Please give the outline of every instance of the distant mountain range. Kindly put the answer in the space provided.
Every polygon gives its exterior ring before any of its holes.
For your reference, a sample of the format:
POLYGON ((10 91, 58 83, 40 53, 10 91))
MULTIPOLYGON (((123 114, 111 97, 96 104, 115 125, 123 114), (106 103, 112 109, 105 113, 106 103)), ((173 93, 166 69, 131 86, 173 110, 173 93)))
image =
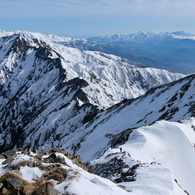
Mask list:
POLYGON ((139 31, 139 32, 126 35, 117 35, 117 34, 110 36, 100 37, 102 36, 89 38, 89 40, 100 42, 108 43, 108 42, 112 43, 127 42, 131 41, 134 42, 140 42, 148 40, 156 39, 157 40, 161 39, 161 40, 170 38, 175 39, 173 38, 190 39, 195 40, 195 35, 181 31, 170 33, 169 32, 161 33, 150 32, 145 33, 141 31, 139 31))
POLYGON ((182 32, 166 33, 154 33, 150 32, 146 33, 140 32, 132 34, 126 35, 120 35, 122 36, 117 35, 102 37, 97 37, 91 38, 88 40, 104 44, 110 44, 114 47, 118 46, 118 50, 113 49, 113 51, 103 51, 106 52, 111 52, 116 55, 129 59, 133 61, 139 62, 144 65, 147 66, 166 69, 173 72, 179 72, 188 73, 195 72, 195 35, 189 34, 191 33, 187 33, 180 31, 182 32))

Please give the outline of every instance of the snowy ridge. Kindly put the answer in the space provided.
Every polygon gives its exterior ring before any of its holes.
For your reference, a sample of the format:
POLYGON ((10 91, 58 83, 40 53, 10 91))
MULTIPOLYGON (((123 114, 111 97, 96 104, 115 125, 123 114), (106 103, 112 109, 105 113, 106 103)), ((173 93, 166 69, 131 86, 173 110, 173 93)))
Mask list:
MULTIPOLYGON (((99 112, 96 116, 91 118, 88 123, 77 126, 73 125, 74 129, 72 132, 69 125, 75 123, 75 118, 71 119, 68 124, 61 123, 63 115, 62 115, 55 121, 57 128, 51 135, 44 140, 44 145, 42 140, 31 139, 39 136, 40 134, 44 135, 42 130, 47 129, 49 130, 52 125, 49 121, 45 122, 43 128, 37 128, 37 124, 30 125, 25 131, 28 137, 24 142, 24 144, 34 147, 40 146, 39 149, 45 150, 46 148, 59 147, 65 148, 82 156, 86 162, 96 158, 103 154, 109 147, 115 147, 119 141, 119 143, 123 142, 133 129, 142 126, 148 125, 163 119, 173 121, 178 121, 188 117, 194 117, 195 115, 194 111, 195 87, 195 75, 191 75, 179 81, 151 90, 146 94, 134 100, 127 100, 104 111, 99 112), (36 127, 36 133, 31 133, 34 125, 36 127), (101 140, 101 144, 93 144, 100 142, 97 140, 101 140)), ((193 138, 190 142, 194 143, 193 138)))
POLYGON ((195 171, 194 167, 195 157, 195 153, 194 146, 189 139, 195 139, 195 133, 193 128, 195 124, 195 118, 190 118, 190 119, 183 121, 183 123, 160 121, 152 125, 139 128, 132 131, 124 144, 120 145, 120 144, 115 148, 109 149, 98 159, 91 161, 95 168, 95 172, 114 181, 118 181, 118 185, 122 185, 125 189, 132 190, 132 194, 156 194, 165 195, 172 194, 177 195, 194 194, 195 190, 193 180, 195 171), (117 162, 119 162, 122 168, 121 172, 117 172, 114 167, 117 169, 117 162), (128 182, 123 180, 127 180, 124 175, 133 177, 134 181, 128 182), (112 171, 107 171, 108 165, 113 167, 112 171), (119 152, 119 147, 122 147, 124 152, 119 152), (190 137, 185 135, 190 133, 190 137))
MULTIPOLYGON (((136 140, 137 135, 134 138, 134 134, 130 135, 130 140, 124 148, 126 150, 136 159, 140 160, 143 162, 152 162, 154 161, 161 164, 172 172, 173 176, 182 187, 185 190, 190 194, 194 194, 195 190, 193 180, 193 176, 195 172, 194 164, 195 160, 195 153, 194 146, 190 142, 183 132, 184 131, 190 131, 194 130, 189 125, 183 126, 177 123, 174 123, 163 121, 157 123, 150 127, 144 127, 137 130, 136 134, 140 134, 144 137, 144 141, 140 143, 140 141, 136 140), (136 142, 140 144, 140 148, 134 145, 136 142), (184 172, 183 167, 186 167, 184 172), (131 145, 132 141, 135 143, 131 145), (129 149, 126 148, 126 146, 129 147, 129 149)), ((194 123, 194 119, 192 119, 191 125, 194 123)), ((194 132, 193 137, 194 139, 195 134, 194 132)))
MULTIPOLYGON (((83 127, 83 130, 88 131, 88 134, 84 135, 79 131, 77 135, 80 138, 71 142, 75 142, 80 144, 75 146, 78 154, 82 155, 86 161, 96 158, 100 155, 104 153, 105 149, 115 145, 114 143, 119 139, 125 140, 126 134, 130 133, 133 128, 136 128, 154 123, 155 121, 162 120, 177 121, 182 120, 188 117, 194 117, 195 115, 194 111, 195 101, 195 75, 192 75, 179 81, 160 87, 151 90, 144 95, 136 99, 132 100, 127 100, 104 111, 99 113, 93 120, 94 121, 90 123, 83 127), (96 140, 101 140, 101 145, 93 145, 98 141, 96 140)), ((64 141, 64 147, 68 147, 64 141)))
POLYGON ((43 34, 36 32, 20 31, 7 32, 5 31, 0 31, 0 37, 4 37, 14 35, 14 34, 23 36, 29 39, 36 39, 40 41, 43 41, 47 43, 48 42, 67 42, 72 41, 77 39, 71 38, 61 37, 51 34, 43 34))

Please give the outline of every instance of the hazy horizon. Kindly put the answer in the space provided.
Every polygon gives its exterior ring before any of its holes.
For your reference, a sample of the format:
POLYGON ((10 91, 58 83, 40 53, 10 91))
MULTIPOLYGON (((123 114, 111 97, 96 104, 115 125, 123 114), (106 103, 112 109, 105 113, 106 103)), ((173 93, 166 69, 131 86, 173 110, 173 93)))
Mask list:
POLYGON ((0 31, 9 32, 7 33, 12 32, 21 32, 38 33, 48 35, 55 35, 61 37, 73 38, 78 39, 88 39, 96 37, 104 37, 111 36, 109 37, 117 35, 120 36, 127 36, 131 34, 135 34, 141 32, 146 34, 147 33, 153 33, 157 34, 164 33, 177 33, 181 32, 185 33, 190 34, 193 36, 195 36, 195 33, 184 31, 183 30, 177 31, 166 31, 162 32, 161 30, 161 32, 153 31, 138 31, 126 33, 127 34, 122 33, 118 33, 118 34, 113 32, 113 34, 98 35, 97 33, 97 35, 85 36, 81 37, 83 36, 68 36, 61 34, 63 35, 52 33, 47 33, 36 31, 20 30, 16 30, 8 31, 4 29, 0 29, 0 31))

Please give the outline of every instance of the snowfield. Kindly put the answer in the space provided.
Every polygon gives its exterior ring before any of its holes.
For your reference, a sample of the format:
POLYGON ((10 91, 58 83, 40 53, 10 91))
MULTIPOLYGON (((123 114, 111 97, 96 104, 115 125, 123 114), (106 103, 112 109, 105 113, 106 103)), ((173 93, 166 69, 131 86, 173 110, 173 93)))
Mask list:
MULTIPOLYGON (((90 161, 92 165, 105 164, 110 161, 114 155, 123 160, 123 162, 131 167, 131 166, 139 162, 140 166, 136 170, 136 181, 132 182, 124 182, 117 184, 124 186, 127 190, 132 190, 132 194, 140 195, 145 194, 149 195, 151 194, 170 195, 168 194, 181 195, 187 194, 183 191, 185 190, 191 195, 195 193, 194 179, 195 169, 194 165, 195 161, 195 151, 194 146, 190 140, 195 138, 195 133, 194 128, 195 118, 190 118, 190 119, 183 121, 183 123, 163 121, 159 121, 152 125, 143 127, 133 130, 128 139, 124 144, 112 149, 107 150, 101 158, 90 161), (122 147, 124 155, 119 152, 119 147, 122 147), (185 135, 190 133, 190 139, 185 135)), ((104 168, 100 171, 104 172, 104 168)))
MULTIPOLYGON (((132 157, 142 162, 147 163, 155 162, 159 163, 164 167, 170 170, 171 174, 173 175, 173 179, 176 179, 179 185, 190 194, 194 194, 195 192, 194 180, 195 168, 194 164, 195 162, 195 149, 190 140, 195 138, 195 132, 193 128, 190 128, 189 124, 184 125, 185 123, 180 125, 179 123, 173 122, 164 121, 160 121, 151 126, 138 129, 133 133, 131 134, 129 139, 123 147, 125 151, 129 152, 132 157), (194 131, 190 139, 186 136, 184 132, 188 133, 190 131, 194 131), (140 141, 139 137, 143 137, 140 141)), ((191 126, 194 125, 195 120, 191 118, 191 126)))

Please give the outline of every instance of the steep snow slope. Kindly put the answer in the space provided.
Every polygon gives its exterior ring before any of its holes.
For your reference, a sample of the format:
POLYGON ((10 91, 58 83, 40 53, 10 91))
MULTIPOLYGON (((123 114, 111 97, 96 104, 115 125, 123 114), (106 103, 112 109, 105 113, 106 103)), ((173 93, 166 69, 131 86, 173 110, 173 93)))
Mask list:
MULTIPOLYGON (((183 126, 177 123, 169 122, 165 121, 161 121, 156 123, 150 127, 144 127, 139 129, 135 131, 131 134, 129 139, 123 147, 127 151, 136 159, 141 161, 150 163, 154 161, 169 169, 173 175, 173 178, 176 179, 179 185, 190 194, 195 194, 195 188, 193 178, 194 178, 195 170, 194 164, 195 162, 195 151, 194 147, 189 140, 182 131, 189 131, 189 125, 183 126), (139 138, 142 137, 142 139, 139 138)), ((195 120, 193 119, 191 125, 194 124, 195 120)), ((193 139, 195 136, 195 131, 193 134, 193 139)))
POLYGON ((53 131, 60 127, 72 131, 81 124, 85 117, 96 111, 96 107, 92 105, 86 104, 82 106, 79 106, 79 101, 88 102, 86 95, 81 89, 89 84, 82 79, 76 77, 67 79, 67 75, 66 70, 62 68, 62 63, 60 58, 53 58, 58 55, 48 47, 39 43, 36 43, 23 37, 12 35, 14 36, 4 38, 4 44, 1 49, 0 55, 4 57, 1 62, 0 70, 1 72, 0 99, 1 103, 0 108, 1 112, 0 113, 1 122, 0 127, 1 133, 0 148, 3 150, 16 146, 22 146, 23 141, 29 136, 27 129, 33 134, 31 135, 36 144, 39 139, 43 144, 45 139, 47 139, 53 131), (38 129, 42 131, 37 137, 33 135, 38 129), (70 122, 71 120, 76 122, 70 122))
MULTIPOLYGON (((105 149, 115 145, 117 142, 117 140, 125 140, 127 135, 132 131, 132 128, 136 128, 142 126, 154 123, 155 121, 164 119, 171 121, 178 121, 191 116, 195 116, 194 110, 195 102, 195 75, 191 75, 179 81, 160 87, 151 90, 144 95, 134 100, 128 100, 118 105, 116 105, 104 111, 99 113, 93 120, 90 124, 85 125, 82 129, 89 133, 83 134, 79 132, 77 141, 71 141, 74 143, 79 143, 75 149, 77 153, 82 155, 85 160, 90 160, 97 157, 103 153, 105 149), (96 141, 101 139, 101 144, 93 144, 98 142, 96 141)), ((68 147, 64 141, 64 147, 68 147)))
POLYGON ((193 179, 195 172, 194 164, 195 162, 195 155, 194 144, 192 144, 190 140, 195 138, 195 133, 194 131, 195 119, 191 117, 189 120, 183 121, 183 124, 175 122, 160 121, 150 126, 146 126, 133 130, 130 134, 129 138, 121 145, 120 144, 115 148, 109 149, 98 159, 94 160, 90 162, 95 166, 95 172, 116 182, 136 194, 172 194, 177 195, 190 193, 190 195, 195 193, 194 181, 193 179), (119 152, 120 146, 124 152, 119 152), (189 134, 192 136, 188 137, 184 134, 189 134))
MULTIPOLYGON (((162 120, 163 119, 173 121, 178 121, 188 117, 195 116, 194 109, 195 103, 194 98, 195 100, 195 74, 178 81, 152 90, 139 98, 125 101, 106 110, 100 112, 87 123, 75 128, 73 132, 59 128, 51 134, 49 138, 44 140, 44 144, 40 141, 36 141, 32 140, 32 137, 38 137, 40 133, 44 132, 38 128, 36 134, 30 134, 31 130, 27 128, 26 132, 30 136, 25 140, 25 144, 31 144, 32 147, 39 147, 39 149, 43 149, 55 147, 59 147, 66 148, 70 151, 75 152, 83 157, 85 161, 88 161, 98 157, 104 153, 109 147, 115 147, 119 141, 119 143, 125 141, 128 136, 132 131, 132 129, 142 126, 151 124, 158 120, 162 120)), ((46 122, 44 128, 47 129, 46 122)), ((190 142, 194 142, 193 138, 190 142)), ((69 122, 74 122, 74 119, 69 122)))
MULTIPOLYGON (((139 68, 133 65, 128 61, 112 55, 109 55, 98 52, 83 51, 81 55, 80 50, 76 50, 57 45, 54 49, 61 55, 66 59, 74 64, 73 67, 68 67, 69 72, 71 68, 80 77, 86 80, 90 85, 83 90, 86 92, 90 102, 96 105, 100 105, 106 108, 110 106, 119 102, 125 98, 134 98, 139 96, 145 93, 149 89, 153 87, 168 83, 172 81, 177 80, 184 75, 178 74, 174 74, 164 70, 149 68, 139 68), (72 55, 72 54, 74 54, 74 59, 72 55)), ((67 70, 66 66, 63 67, 67 70)))

